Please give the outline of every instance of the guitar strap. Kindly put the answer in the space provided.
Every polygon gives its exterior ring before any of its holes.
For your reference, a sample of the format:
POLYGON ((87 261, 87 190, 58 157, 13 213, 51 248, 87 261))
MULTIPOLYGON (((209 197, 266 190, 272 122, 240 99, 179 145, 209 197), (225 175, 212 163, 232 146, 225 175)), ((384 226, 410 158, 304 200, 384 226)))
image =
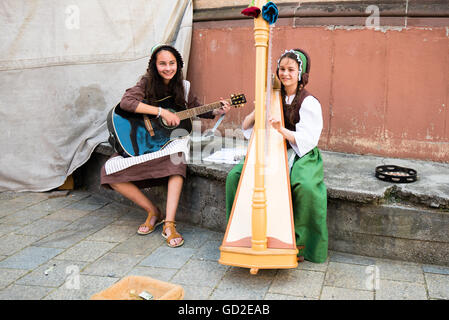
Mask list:
POLYGON ((154 136, 155 134, 154 135, 154 130, 152 126, 151 122, 148 116, 147 115, 143 115, 144 123, 146 128, 150 135, 150 136, 154 136))

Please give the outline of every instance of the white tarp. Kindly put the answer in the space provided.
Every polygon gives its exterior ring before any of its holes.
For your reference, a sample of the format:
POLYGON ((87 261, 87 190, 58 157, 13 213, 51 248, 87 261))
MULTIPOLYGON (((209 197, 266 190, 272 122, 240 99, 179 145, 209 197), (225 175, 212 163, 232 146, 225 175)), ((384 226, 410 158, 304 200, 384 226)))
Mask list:
POLYGON ((166 43, 174 45, 182 54, 185 62, 184 76, 187 70, 192 32, 192 0, 45 0, 1 0, 0 8, 0 191, 46 191, 62 185, 67 177, 88 160, 93 150, 98 144, 107 140, 106 116, 109 110, 118 103, 126 88, 133 86, 146 71, 150 50, 155 43, 166 43))

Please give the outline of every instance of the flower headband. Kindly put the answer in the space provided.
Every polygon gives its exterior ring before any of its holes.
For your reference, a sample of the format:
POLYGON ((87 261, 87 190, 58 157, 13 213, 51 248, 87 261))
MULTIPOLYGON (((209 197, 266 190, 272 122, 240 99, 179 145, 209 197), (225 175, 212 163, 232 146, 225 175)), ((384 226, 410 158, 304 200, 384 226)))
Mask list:
POLYGON ((307 59, 305 55, 302 52, 291 49, 292 50, 285 50, 284 52, 278 60, 277 62, 278 68, 279 69, 281 59, 284 58, 286 54, 291 53, 295 54, 296 58, 297 61, 299 66, 299 70, 298 81, 301 81, 301 77, 303 73, 304 75, 307 65, 307 59))

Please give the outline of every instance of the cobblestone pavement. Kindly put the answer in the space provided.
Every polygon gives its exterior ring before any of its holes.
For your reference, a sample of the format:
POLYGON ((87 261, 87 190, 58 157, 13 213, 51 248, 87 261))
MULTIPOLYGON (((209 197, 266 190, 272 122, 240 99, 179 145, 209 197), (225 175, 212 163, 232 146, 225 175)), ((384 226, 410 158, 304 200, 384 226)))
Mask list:
POLYGON ((236 299, 265 300, 316 300, 343 299, 386 300, 395 299, 420 300, 449 299, 449 267, 396 261, 330 251, 328 260, 322 264, 303 262, 296 269, 260 270, 257 275, 250 275, 249 269, 222 265, 218 263, 220 245, 224 234, 179 222, 177 229, 184 236, 185 244, 181 247, 174 249, 168 247, 161 235, 161 225, 152 234, 145 236, 136 235, 137 228, 145 219, 145 212, 86 192, 76 190, 61 196, 61 192, 31 193, 0 192, 0 299, 89 299, 94 294, 110 286, 127 275, 142 275, 181 285, 185 291, 185 299, 213 300, 236 299))

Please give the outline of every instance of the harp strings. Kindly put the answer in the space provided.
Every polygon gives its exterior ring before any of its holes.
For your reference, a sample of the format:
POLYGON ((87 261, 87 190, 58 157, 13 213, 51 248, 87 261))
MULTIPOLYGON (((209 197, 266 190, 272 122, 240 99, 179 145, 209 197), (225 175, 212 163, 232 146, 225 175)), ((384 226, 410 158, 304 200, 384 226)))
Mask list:
MULTIPOLYGON (((269 35, 267 60, 266 83, 266 88, 265 111, 265 139, 264 148, 265 158, 268 159, 269 157, 269 145, 268 141, 269 137, 269 130, 270 128, 269 119, 271 115, 271 102, 273 82, 272 79, 272 43, 273 25, 269 25, 269 35)), ((265 165, 268 165, 268 162, 265 162, 265 165)))

